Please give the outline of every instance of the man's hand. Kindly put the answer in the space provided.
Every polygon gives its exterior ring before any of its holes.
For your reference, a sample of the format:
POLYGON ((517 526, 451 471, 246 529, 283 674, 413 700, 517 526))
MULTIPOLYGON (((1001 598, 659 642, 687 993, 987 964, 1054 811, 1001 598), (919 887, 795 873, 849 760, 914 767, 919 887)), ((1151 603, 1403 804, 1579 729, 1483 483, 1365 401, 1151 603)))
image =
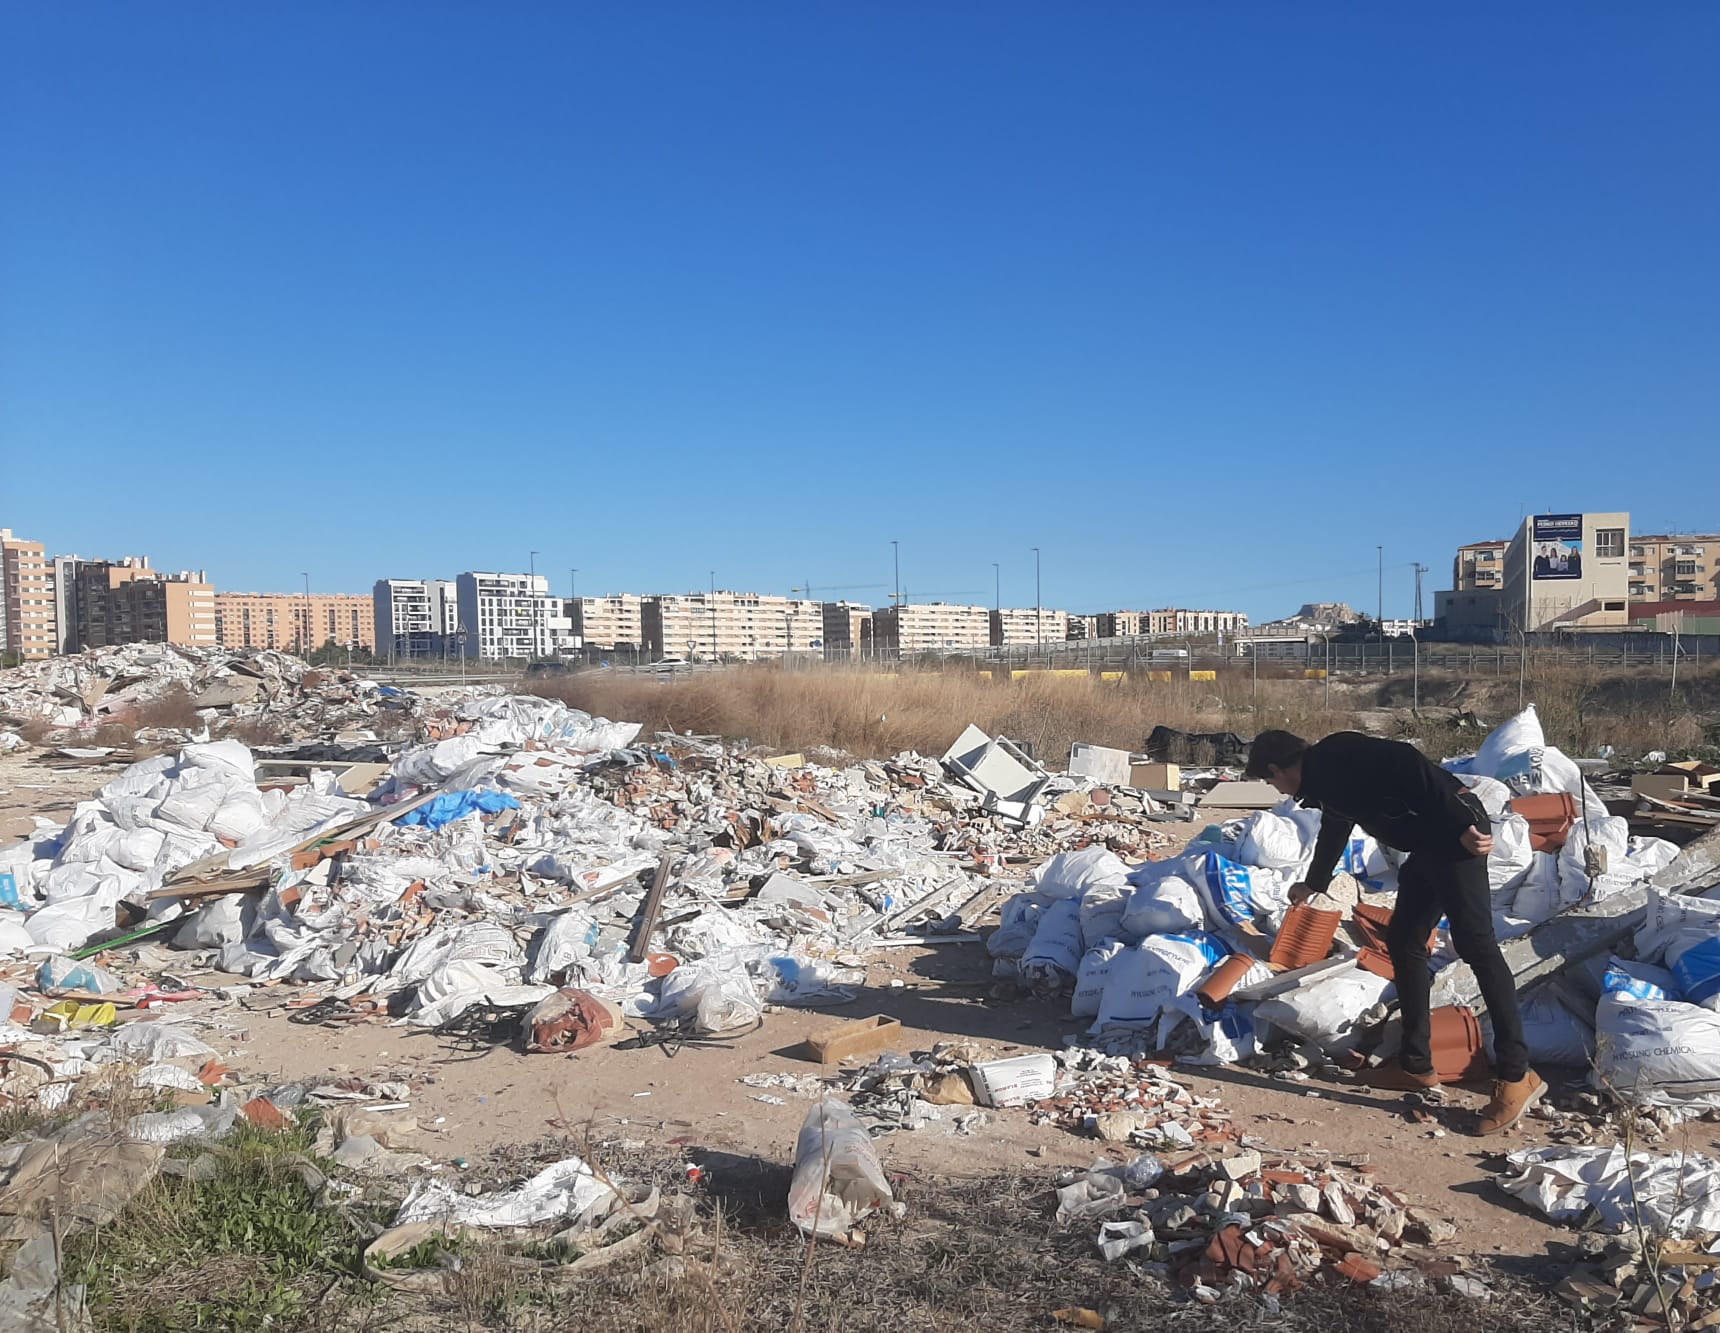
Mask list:
POLYGON ((1299 904, 1314 896, 1314 892, 1310 886, 1302 881, 1290 886, 1288 893, 1289 900, 1292 905, 1299 904))
POLYGON ((1473 855, 1480 857, 1490 856, 1493 846, 1492 835, 1484 833, 1478 828, 1472 826, 1464 831, 1460 838, 1461 845, 1473 855))

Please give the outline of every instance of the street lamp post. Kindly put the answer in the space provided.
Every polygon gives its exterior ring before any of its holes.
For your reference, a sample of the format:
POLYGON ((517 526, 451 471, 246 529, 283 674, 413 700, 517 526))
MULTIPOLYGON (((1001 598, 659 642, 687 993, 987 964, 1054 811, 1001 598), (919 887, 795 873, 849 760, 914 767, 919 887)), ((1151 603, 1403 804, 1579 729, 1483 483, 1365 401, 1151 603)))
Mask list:
POLYGON ((1035 558, 1036 604, 1036 644, 1043 644, 1042 625, 1041 566, 1041 553, 1039 547, 1032 548, 1035 558))
POLYGON ((994 608, 1001 613, 1000 572, 999 562, 992 562, 994 570, 994 608))
POLYGON ((710 587, 709 610, 711 626, 712 657, 713 663, 720 661, 717 645, 717 620, 715 600, 715 578, 713 569, 710 573, 710 587))
POLYGON ((305 604, 303 623, 303 638, 300 652, 308 659, 312 650, 310 646, 312 629, 310 584, 308 572, 302 572, 305 591, 305 604))

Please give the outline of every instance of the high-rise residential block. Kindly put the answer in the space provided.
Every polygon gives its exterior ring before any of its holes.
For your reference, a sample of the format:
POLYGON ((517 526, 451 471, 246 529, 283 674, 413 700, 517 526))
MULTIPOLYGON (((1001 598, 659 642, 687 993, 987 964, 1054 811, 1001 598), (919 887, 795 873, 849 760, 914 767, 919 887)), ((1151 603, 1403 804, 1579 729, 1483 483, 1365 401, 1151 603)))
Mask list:
POLYGON ((59 648, 56 630, 52 571, 43 544, 16 537, 10 528, 0 528, 0 614, 3 618, 5 631, 4 650, 24 661, 52 656, 59 648))
POLYGON ((631 594, 616 594, 602 597, 577 597, 569 600, 568 605, 574 635, 579 638, 583 647, 609 651, 620 649, 640 650, 644 643, 641 596, 631 594))
POLYGON ((444 657, 455 650, 453 636, 459 628, 458 598, 455 580, 378 579, 373 590, 375 651, 382 656, 397 659, 444 657))
POLYGON ((873 639, 877 655, 882 658, 908 658, 924 653, 940 654, 955 651, 983 649, 989 646, 991 609, 986 607, 933 602, 929 603, 910 603, 878 609, 873 616, 873 639))
POLYGON ((453 634, 467 657, 486 660, 528 660, 564 655, 579 647, 563 599, 550 595, 547 577, 541 575, 470 571, 456 576, 459 627, 453 634))
POLYGON ((75 571, 75 586, 64 599, 72 623, 65 639, 76 650, 141 642, 166 642, 188 647, 214 647, 218 642, 214 590, 203 571, 165 572, 151 568, 147 557, 124 557, 116 561, 100 560, 78 561, 75 571))
POLYGON ((375 617, 373 597, 367 594, 219 592, 214 597, 218 641, 227 648, 275 649, 305 655, 331 645, 337 648, 373 651, 375 646, 375 617))

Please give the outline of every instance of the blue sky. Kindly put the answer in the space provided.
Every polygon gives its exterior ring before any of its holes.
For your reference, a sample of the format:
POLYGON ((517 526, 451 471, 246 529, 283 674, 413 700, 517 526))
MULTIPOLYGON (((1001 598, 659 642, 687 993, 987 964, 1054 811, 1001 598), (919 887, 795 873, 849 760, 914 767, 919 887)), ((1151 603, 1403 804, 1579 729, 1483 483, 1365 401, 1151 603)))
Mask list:
POLYGON ((1035 545, 1048 606, 1229 605, 1265 618, 1321 596, 1374 605, 1376 544, 1385 545, 1388 614, 1408 613, 1415 560, 1443 587, 1456 543, 1510 532, 1524 511, 1628 508, 1638 530, 1720 526, 1720 170, 1717 6, 929 3, 439 4, 8 5, 0 25, 0 524, 85 556, 146 552, 161 567, 206 567, 219 588, 367 590, 374 579, 528 566, 587 592, 723 586, 884 599, 895 538, 909 595, 990 601, 997 560, 1006 603, 1032 605, 1035 545))

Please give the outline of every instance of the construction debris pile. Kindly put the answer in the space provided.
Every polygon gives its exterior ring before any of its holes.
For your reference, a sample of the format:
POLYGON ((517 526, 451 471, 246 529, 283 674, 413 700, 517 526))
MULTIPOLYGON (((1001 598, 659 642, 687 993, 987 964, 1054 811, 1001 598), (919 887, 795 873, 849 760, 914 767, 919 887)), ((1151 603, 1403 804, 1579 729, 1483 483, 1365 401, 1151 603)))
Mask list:
MULTIPOLYGON (((171 744, 207 737, 209 729, 248 719, 266 719, 281 739, 354 735, 375 739, 370 727, 380 713, 408 709, 410 700, 398 690, 368 682, 346 670, 312 667, 303 660, 275 650, 234 650, 140 643, 33 661, 0 673, 0 728, 16 738, 20 729, 42 728, 53 744, 74 746, 109 721, 133 725, 139 740, 171 744), (182 700, 195 717, 159 716, 163 701, 182 700)), ((17 740, 0 748, 16 748, 17 740)))
MULTIPOLYGON (((1310 1047, 1359 1068, 1367 1051, 1390 1055, 1396 1035, 1383 1025, 1396 995, 1384 937, 1401 856, 1357 831, 1339 861, 1364 899, 1348 915, 1337 902, 1289 905, 1289 889, 1308 872, 1321 815, 1287 800, 1270 809, 1207 830, 1177 856, 1131 866, 1102 846, 1056 855, 1033 871, 1026 890, 1001 905, 1001 924, 986 941, 998 973, 1040 990, 1069 992, 1072 1017, 1089 1018, 1095 1039, 1114 1042, 1120 1033, 1143 1033, 1135 1048, 1173 1052, 1186 1060, 1222 1062, 1252 1059, 1269 1045, 1310 1047)), ((1649 878, 1669 869, 1679 849, 1660 839, 1631 837, 1626 819, 1608 813, 1573 761, 1548 745, 1532 707, 1491 733, 1475 754, 1446 764, 1485 804, 1494 826, 1489 868, 1499 938, 1525 937, 1577 908, 1603 916, 1640 907, 1649 878)), ((1686 958, 1684 984, 1698 1001, 1720 992, 1720 907, 1657 909, 1655 939, 1638 938, 1635 961, 1587 950, 1592 989, 1583 993, 1577 968, 1526 998, 1526 1022, 1533 1060, 1583 1065, 1594 1048, 1597 1006, 1603 1035, 1617 1030, 1616 1010, 1679 998, 1663 970, 1639 964, 1686 958)), ((1435 1053, 1440 1072, 1454 1081, 1481 1072, 1488 1032, 1472 1011, 1472 982, 1443 931, 1435 931, 1431 960, 1454 994, 1436 1018, 1435 1053)), ((1619 1080, 1680 1099, 1720 1089, 1658 1067, 1624 1071, 1619 1080)), ((1711 1010, 1679 1015, 1685 1023, 1708 1023, 1699 1048, 1720 1051, 1711 1010)), ((1614 1064, 1629 1063, 1616 1042, 1614 1064)), ((1653 1024, 1663 1039, 1670 1018, 1653 1024)), ((1690 902, 1662 894, 1655 902, 1690 902)))
POLYGON ((253 980, 310 983, 332 1000, 436 1027, 477 1005, 525 1010, 561 990, 579 990, 631 1016, 710 1034, 756 1024, 766 1003, 800 1005, 852 997, 867 947, 968 932, 1002 895, 989 874, 1003 864, 1115 832, 1119 847, 1150 847, 1164 836, 1068 796, 1094 784, 1040 774, 1031 806, 1009 811, 917 754, 835 770, 746 758, 719 744, 672 736, 638 747, 638 725, 606 722, 547 699, 472 691, 423 715, 438 738, 403 751, 365 798, 347 791, 325 770, 290 784, 261 776, 253 754, 236 740, 197 743, 132 765, 99 790, 64 828, 47 824, 0 853, 0 949, 32 956, 37 982, 62 988, 75 972, 95 994, 118 989, 118 979, 73 956, 151 940, 201 952, 201 962, 253 980))

